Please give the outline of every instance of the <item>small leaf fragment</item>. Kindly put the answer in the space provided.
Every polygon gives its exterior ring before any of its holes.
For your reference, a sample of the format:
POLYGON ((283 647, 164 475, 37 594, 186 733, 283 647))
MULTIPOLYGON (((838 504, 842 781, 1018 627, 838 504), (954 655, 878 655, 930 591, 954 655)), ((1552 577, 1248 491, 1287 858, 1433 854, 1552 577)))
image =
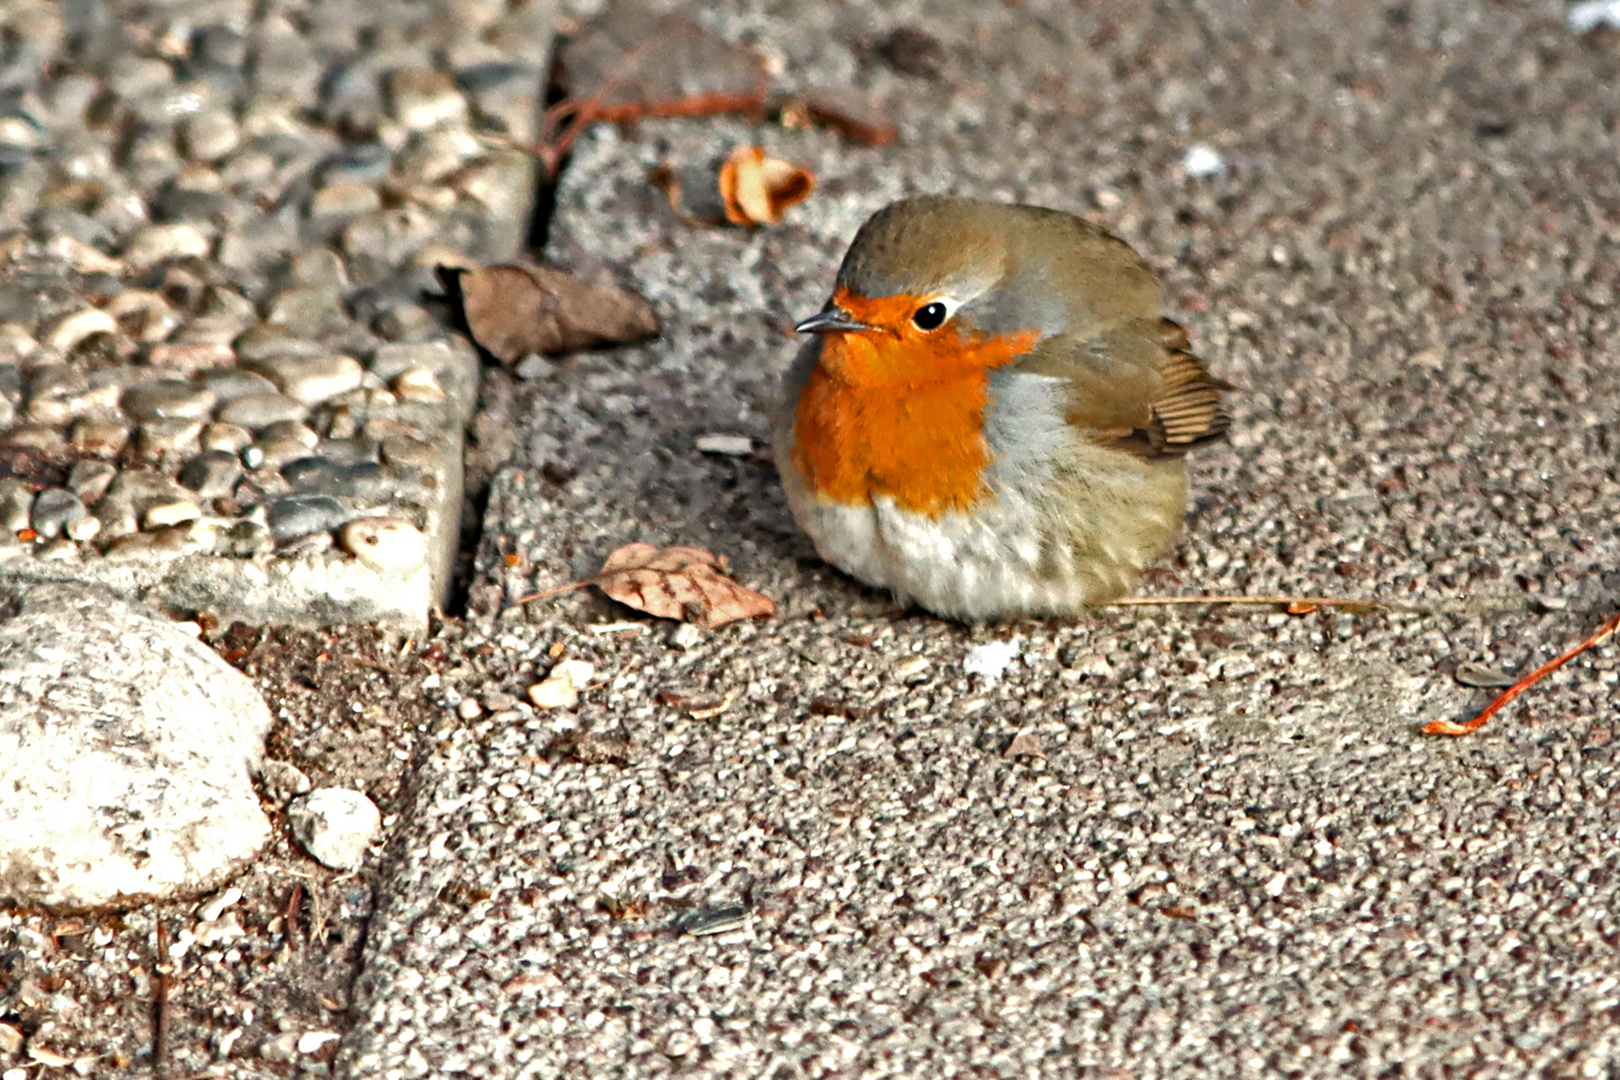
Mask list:
POLYGON ((1043 746, 1038 736, 1028 732, 1020 732, 1011 741, 1001 755, 1004 760, 1012 760, 1019 757, 1045 757, 1043 746))
POLYGON ((681 545, 662 549, 639 542, 622 546, 610 554, 592 583, 613 599, 654 616, 684 620, 708 631, 733 621, 775 615, 775 602, 725 576, 726 559, 705 550, 681 545))

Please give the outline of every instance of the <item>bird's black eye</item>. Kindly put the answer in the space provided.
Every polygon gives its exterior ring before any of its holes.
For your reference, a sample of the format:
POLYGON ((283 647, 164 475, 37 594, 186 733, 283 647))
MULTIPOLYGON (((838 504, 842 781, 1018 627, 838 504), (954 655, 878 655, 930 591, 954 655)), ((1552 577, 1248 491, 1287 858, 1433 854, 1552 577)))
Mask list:
POLYGON ((924 331, 931 331, 943 325, 949 314, 947 306, 943 302, 936 301, 928 304, 917 310, 912 317, 912 321, 917 328, 924 331))

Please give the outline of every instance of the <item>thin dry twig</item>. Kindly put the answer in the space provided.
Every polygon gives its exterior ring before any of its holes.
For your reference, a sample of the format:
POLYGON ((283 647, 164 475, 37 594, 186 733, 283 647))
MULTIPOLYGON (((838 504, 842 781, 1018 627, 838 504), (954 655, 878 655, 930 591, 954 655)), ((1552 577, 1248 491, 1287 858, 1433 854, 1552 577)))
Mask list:
POLYGON ((298 929, 297 912, 303 898, 304 888, 302 884, 295 884, 290 892, 284 918, 286 934, 286 946, 289 951, 296 951, 298 944, 298 929))
POLYGON ((1320 607, 1333 607, 1356 611, 1395 610, 1397 606, 1381 601, 1342 597, 1216 595, 1199 596, 1129 597, 1109 601, 1101 606, 1239 605, 1280 606, 1287 608, 1291 614, 1306 614, 1320 607))
POLYGON ((567 583, 554 587, 534 592, 520 597, 513 601, 513 605, 523 605, 537 600, 565 594, 597 583, 597 577, 588 578, 567 583))
POLYGON ((594 122, 630 123, 647 118, 684 118, 731 114, 764 115, 767 86, 763 78, 755 94, 703 93, 668 101, 644 101, 605 105, 605 98, 635 74, 637 68, 658 42, 651 39, 629 51, 601 82, 591 94, 583 98, 568 98, 547 108, 542 115, 542 137, 533 149, 549 176, 555 177, 561 160, 587 128, 594 122))
POLYGON ((613 71, 606 76, 591 95, 582 99, 566 99, 546 109, 542 116, 542 138, 534 149, 548 176, 555 177, 562 159, 585 129, 599 117, 605 96, 628 78, 650 49, 652 42, 648 40, 627 53, 613 71), (559 128, 566 121, 568 126, 559 128))
POLYGON ((1533 685, 1585 651, 1595 647, 1620 630, 1620 612, 1599 627, 1596 632, 1569 650, 1520 679, 1502 693, 1474 718, 1461 725, 1447 720, 1432 721, 1421 729, 1424 733, 1457 736, 1468 734, 1483 726, 1490 717, 1533 685))
POLYGON ((160 915, 156 923, 156 935, 157 955, 155 991, 155 1027, 152 1059, 154 1077, 164 1077, 168 1071, 167 1061, 169 1040, 170 1014, 169 1002, 173 969, 170 958, 168 934, 166 925, 160 915))

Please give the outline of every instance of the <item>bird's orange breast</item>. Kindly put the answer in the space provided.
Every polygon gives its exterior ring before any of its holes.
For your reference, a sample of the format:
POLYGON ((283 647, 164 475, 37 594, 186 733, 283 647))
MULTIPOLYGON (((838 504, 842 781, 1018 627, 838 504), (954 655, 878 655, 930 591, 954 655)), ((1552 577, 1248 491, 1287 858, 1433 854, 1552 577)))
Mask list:
POLYGON ((1039 335, 1033 331, 986 340, 949 327, 925 339, 889 332, 831 334, 822 344, 822 356, 800 391, 795 416, 792 462, 809 488, 821 498, 843 505, 863 505, 879 494, 891 497, 899 508, 931 517, 971 508, 986 493, 984 470, 991 456, 982 431, 991 371, 1029 350, 1039 335))

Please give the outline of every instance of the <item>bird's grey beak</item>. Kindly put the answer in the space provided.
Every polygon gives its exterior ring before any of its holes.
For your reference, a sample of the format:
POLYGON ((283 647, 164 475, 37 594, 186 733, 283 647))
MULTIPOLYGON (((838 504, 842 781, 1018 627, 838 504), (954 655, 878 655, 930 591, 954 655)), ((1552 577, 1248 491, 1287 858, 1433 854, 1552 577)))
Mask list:
POLYGON ((869 330, 873 328, 856 320, 839 307, 831 306, 798 323, 794 330, 799 333, 830 333, 869 330))

